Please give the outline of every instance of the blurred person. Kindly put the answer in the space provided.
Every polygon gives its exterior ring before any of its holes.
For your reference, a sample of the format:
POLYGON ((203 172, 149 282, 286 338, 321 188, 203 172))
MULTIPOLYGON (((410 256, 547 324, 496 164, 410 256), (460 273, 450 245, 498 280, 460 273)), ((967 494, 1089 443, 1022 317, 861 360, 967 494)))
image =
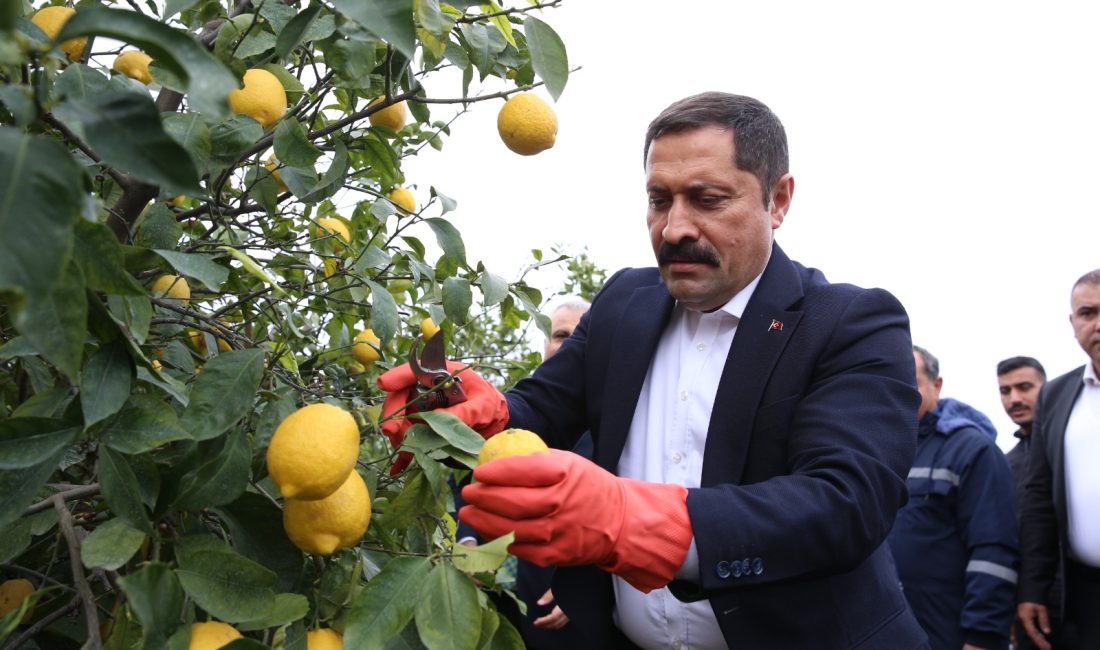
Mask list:
POLYGON ((1018 619, 1037 647, 1047 650, 1055 640, 1060 647, 1075 650, 1094 650, 1100 647, 1100 509, 1100 378, 1100 268, 1081 276, 1072 287, 1070 322, 1076 338, 1088 360, 1086 364, 1044 384, 1036 405, 1021 518, 1022 564, 1018 619), (1050 595, 1055 577, 1062 576, 1061 639, 1054 639, 1050 595))
MULTIPOLYGON (((885 539, 906 496, 905 477, 914 457, 917 405, 908 317, 899 302, 886 291, 828 282, 821 272, 790 260, 773 239, 791 204, 794 189, 783 126, 766 105, 749 97, 709 91, 673 103, 650 124, 643 152, 648 202, 646 221, 658 267, 622 270, 607 281, 572 335, 549 360, 504 396, 481 390, 477 373, 462 371, 472 399, 446 409, 488 438, 508 425, 535 431, 554 448, 547 453, 498 459, 478 467, 459 516, 488 538, 515 531, 511 552, 541 565, 558 565, 553 584, 554 598, 585 637, 584 648, 797 649, 911 650, 928 644, 901 591, 885 539), (567 451, 586 430, 594 440, 594 462, 567 451)), ((378 379, 387 396, 384 415, 401 413, 415 380, 409 368, 398 366, 378 379)), ((399 445, 406 425, 396 417, 383 424, 385 433, 399 445)))
POLYGON ((941 398, 942 381, 938 359, 924 348, 913 346, 917 386, 922 399, 916 415, 919 421, 916 457, 908 476, 909 501, 900 511, 888 539, 906 597, 935 650, 1007 650, 1015 612, 1018 559, 1017 527, 1011 473, 1004 456, 989 435, 996 432, 988 418, 965 403, 949 398, 941 398))

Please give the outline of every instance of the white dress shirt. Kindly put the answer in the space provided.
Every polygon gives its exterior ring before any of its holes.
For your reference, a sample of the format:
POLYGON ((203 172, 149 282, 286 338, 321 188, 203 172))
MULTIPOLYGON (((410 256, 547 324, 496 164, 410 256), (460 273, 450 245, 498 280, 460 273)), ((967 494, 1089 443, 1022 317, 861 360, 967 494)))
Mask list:
POLYGON ((1068 421, 1064 438, 1064 461, 1067 507, 1069 554, 1078 561, 1094 567, 1100 567, 1100 518, 1098 509, 1100 502, 1100 473, 1096 470, 1100 461, 1100 382, 1093 364, 1089 362, 1084 372, 1082 389, 1068 421))
MULTIPOLYGON (((720 309, 709 313, 690 311, 677 304, 659 343, 646 376, 618 466, 619 476, 653 482, 678 484, 690 488, 700 487, 707 433, 719 381, 742 314, 759 281, 758 277, 720 309)), ((616 624, 634 643, 647 650, 725 650, 727 646, 708 600, 683 604, 666 588, 643 594, 615 576, 616 624)), ((697 581, 698 557, 694 541, 679 575, 697 581)))

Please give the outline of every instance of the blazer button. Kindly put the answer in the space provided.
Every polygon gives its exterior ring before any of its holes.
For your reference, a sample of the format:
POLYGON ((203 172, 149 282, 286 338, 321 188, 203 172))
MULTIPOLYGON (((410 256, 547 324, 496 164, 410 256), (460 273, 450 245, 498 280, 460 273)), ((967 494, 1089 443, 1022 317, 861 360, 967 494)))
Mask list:
POLYGON ((726 561, 719 561, 716 566, 716 572, 719 578, 724 579, 728 579, 731 574, 730 567, 730 563, 726 561))
POLYGON ((740 561, 735 560, 730 563, 732 572, 734 578, 738 578, 742 577, 743 573, 743 568, 740 561))
POLYGON ((761 558, 758 557, 753 560, 752 565, 752 573, 755 575, 759 575, 763 572, 764 568, 763 563, 761 558))

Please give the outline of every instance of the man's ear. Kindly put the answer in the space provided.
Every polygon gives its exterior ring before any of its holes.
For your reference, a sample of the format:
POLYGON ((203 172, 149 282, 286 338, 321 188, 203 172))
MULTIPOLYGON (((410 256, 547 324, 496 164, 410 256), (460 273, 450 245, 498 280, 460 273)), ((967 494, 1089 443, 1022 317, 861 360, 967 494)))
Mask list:
POLYGON ((781 226, 792 201, 794 190, 794 180, 792 174, 788 173, 782 176, 774 185, 771 190, 769 205, 769 210, 772 221, 772 228, 776 229, 781 226))

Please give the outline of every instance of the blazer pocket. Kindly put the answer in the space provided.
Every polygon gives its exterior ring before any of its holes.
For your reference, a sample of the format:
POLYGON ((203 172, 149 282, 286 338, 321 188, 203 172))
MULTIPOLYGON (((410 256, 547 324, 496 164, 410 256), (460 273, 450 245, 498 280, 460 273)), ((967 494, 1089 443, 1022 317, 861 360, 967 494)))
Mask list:
POLYGON ((803 395, 793 395, 767 405, 760 408, 755 419, 753 428, 755 432, 761 432, 779 428, 788 429, 797 405, 803 395))

